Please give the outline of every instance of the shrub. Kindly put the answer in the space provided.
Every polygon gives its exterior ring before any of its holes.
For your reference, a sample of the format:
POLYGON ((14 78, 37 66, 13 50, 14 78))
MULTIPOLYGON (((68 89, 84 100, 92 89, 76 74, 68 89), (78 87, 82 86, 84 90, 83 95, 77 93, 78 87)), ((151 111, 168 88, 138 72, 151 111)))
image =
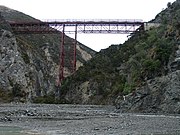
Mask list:
POLYGON ((128 84, 127 81, 124 86, 123 93, 125 95, 126 95, 132 92, 134 87, 132 84, 128 84))

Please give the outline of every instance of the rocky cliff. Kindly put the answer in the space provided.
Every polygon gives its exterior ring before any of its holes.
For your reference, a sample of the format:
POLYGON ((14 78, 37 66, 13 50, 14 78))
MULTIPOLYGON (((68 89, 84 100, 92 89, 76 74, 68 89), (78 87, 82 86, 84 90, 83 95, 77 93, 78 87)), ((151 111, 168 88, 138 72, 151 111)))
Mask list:
POLYGON ((91 104, 112 104, 116 105, 120 112, 157 112, 180 113, 180 92, 179 69, 180 35, 180 24, 179 20, 180 16, 180 1, 178 0, 173 3, 168 3, 168 7, 156 16, 150 23, 158 23, 158 27, 152 27, 146 31, 136 32, 132 34, 128 41, 121 45, 113 45, 106 49, 101 51, 84 66, 77 71, 75 75, 65 80, 62 89, 62 97, 70 103, 91 104))
MULTIPOLYGON (((165 27, 164 31, 164 38, 169 39, 168 41, 163 43, 165 48, 170 42, 174 49, 169 52, 170 54, 166 63, 163 67, 163 68, 167 69, 166 74, 159 75, 157 76, 153 76, 153 78, 147 79, 144 81, 144 85, 141 87, 137 87, 135 91, 126 96, 124 96, 123 101, 119 96, 116 100, 116 108, 117 106, 119 112, 146 112, 150 113, 154 112, 159 113, 172 113, 170 114, 176 113, 180 114, 180 20, 179 22, 180 14, 180 1, 178 0, 176 2, 167 4, 168 8, 158 14, 154 20, 151 21, 159 23, 165 27)), ((167 54, 169 50, 167 50, 163 53, 167 54)), ((163 37, 158 37, 162 39, 163 37)), ((155 44, 157 44, 156 41, 155 44)))
MULTIPOLYGON (((37 34, 35 35, 31 34, 27 35, 18 35, 14 34, 10 26, 6 21, 37 21, 37 20, 20 12, 10 9, 6 7, 0 6, 0 14, 1 12, 0 21, 0 81, 0 96, 2 102, 16 101, 20 101, 24 102, 28 101, 32 102, 35 97, 38 97, 50 95, 54 95, 56 79, 58 75, 59 61, 59 52, 60 36, 55 34, 54 35, 46 34, 37 34)), ((78 68, 95 55, 95 51, 85 46, 78 42, 77 49, 77 66, 78 68)), ((69 49, 69 45, 73 44, 73 40, 67 36, 65 38, 65 49, 69 49)), ((70 68, 68 64, 69 63, 65 63, 65 72, 66 76, 70 76, 70 68)))

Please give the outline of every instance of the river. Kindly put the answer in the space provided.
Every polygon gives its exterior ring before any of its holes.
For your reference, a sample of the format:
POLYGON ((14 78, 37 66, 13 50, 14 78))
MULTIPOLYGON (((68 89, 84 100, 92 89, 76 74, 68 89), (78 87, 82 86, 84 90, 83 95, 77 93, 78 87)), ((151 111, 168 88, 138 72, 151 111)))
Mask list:
POLYGON ((50 135, 111 135, 172 135, 180 135, 180 115, 150 114, 116 113, 115 108, 112 106, 83 105, 63 105, 33 104, 0 104, 0 135, 29 135, 33 134, 50 135))

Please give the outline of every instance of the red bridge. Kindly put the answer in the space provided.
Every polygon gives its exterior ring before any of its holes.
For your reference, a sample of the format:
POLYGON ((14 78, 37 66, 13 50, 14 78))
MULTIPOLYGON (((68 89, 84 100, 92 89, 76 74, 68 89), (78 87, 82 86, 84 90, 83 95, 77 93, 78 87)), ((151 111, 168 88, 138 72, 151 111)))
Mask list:
POLYGON ((57 33, 61 34, 60 54, 59 71, 59 75, 57 83, 58 86, 60 86, 62 81, 64 78, 64 54, 65 56, 64 43, 65 33, 71 33, 75 34, 73 49, 73 64, 72 62, 73 72, 77 71, 76 70, 76 53, 77 37, 77 33, 87 33, 112 34, 129 34, 134 32, 135 31, 139 31, 144 29, 144 23, 142 20, 132 19, 123 20, 121 19, 109 19, 111 20, 106 19, 96 20, 98 19, 86 20, 78 20, 71 19, 67 20, 51 20, 43 21, 23 22, 14 22, 8 21, 11 26, 14 33, 19 34, 41 34, 39 33, 46 34, 57 33))

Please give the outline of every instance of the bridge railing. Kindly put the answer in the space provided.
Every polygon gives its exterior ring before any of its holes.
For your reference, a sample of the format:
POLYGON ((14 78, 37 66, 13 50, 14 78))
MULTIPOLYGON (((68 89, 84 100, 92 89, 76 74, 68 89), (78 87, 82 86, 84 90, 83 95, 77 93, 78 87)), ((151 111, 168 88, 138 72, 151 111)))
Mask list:
POLYGON ((143 24, 143 20, 141 19, 43 19, 40 21, 47 22, 142 22, 143 24))

